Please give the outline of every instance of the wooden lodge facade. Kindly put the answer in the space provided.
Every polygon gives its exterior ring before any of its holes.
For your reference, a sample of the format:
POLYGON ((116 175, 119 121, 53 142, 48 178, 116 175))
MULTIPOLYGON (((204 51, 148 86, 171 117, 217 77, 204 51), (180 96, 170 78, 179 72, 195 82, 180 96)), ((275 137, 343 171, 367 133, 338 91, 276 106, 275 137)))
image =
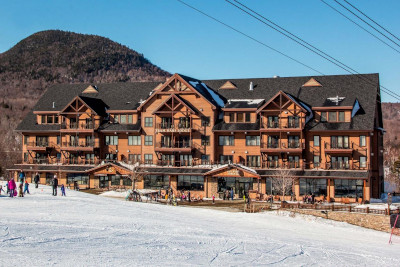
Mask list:
POLYGON ((290 170, 293 181, 289 194, 298 199, 307 194, 312 194, 330 201, 355 200, 368 200, 372 197, 379 197, 383 186, 383 133, 378 74, 217 80, 202 81, 179 74, 175 74, 164 82, 121 83, 92 85, 85 84, 57 85, 49 88, 16 130, 22 134, 22 147, 21 162, 16 163, 9 171, 15 175, 22 169, 27 175, 28 181, 38 172, 44 185, 57 173, 59 184, 71 185, 76 181, 81 187, 92 188, 132 187, 132 179, 136 188, 161 189, 171 188, 175 191, 190 190, 193 196, 200 197, 219 196, 227 190, 233 189, 237 198, 248 192, 251 196, 280 195, 279 189, 274 184, 274 179, 279 179, 283 170, 290 170))

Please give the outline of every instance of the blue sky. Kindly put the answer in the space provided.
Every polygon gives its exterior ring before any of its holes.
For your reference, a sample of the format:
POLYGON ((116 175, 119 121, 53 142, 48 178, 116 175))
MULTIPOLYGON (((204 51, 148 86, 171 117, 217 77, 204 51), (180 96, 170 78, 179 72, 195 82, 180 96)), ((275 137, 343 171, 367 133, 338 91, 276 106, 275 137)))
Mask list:
MULTIPOLYGON (((0 52, 4 52, 24 38, 38 31, 56 29, 104 36, 144 54, 151 62, 172 73, 178 72, 201 79, 271 77, 275 75, 283 76, 301 76, 318 74, 254 42, 192 10, 175 0, 86 1, 82 0, 54 1, 47 0, 23 1, 18 0, 8 1, 0 1, 1 11, 0 22, 0 52)), ((381 43, 342 17, 319 0, 243 0, 243 3, 256 10, 266 17, 324 51, 362 73, 380 73, 381 84, 400 95, 400 54, 381 43)), ((347 74, 343 70, 321 58, 231 6, 223 0, 185 0, 186 2, 227 23, 263 42, 309 65, 325 74, 347 74)), ((366 0, 362 1, 348 0, 396 35, 400 37, 400 0, 366 0)), ((382 93, 384 102, 396 100, 382 93)), ((340 8, 333 0, 324 0, 334 6, 340 8)))

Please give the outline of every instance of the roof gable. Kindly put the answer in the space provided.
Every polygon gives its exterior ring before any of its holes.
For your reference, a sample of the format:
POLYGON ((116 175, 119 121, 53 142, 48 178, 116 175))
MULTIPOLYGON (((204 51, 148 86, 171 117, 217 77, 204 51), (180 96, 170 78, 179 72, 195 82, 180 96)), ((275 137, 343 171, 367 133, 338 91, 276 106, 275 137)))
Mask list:
POLYGON ((159 112, 167 110, 170 111, 176 111, 180 110, 183 106, 187 108, 187 112, 188 111, 193 114, 195 114, 196 113, 194 109, 187 104, 179 95, 178 95, 173 94, 169 97, 156 108, 152 113, 153 114, 159 113, 159 112))
POLYGON ((301 86, 304 87, 322 87, 322 86, 316 79, 312 78, 310 78, 306 83, 301 86))
POLYGON ((232 82, 228 81, 226 82, 220 87, 218 88, 221 89, 237 89, 237 88, 232 82))
POLYGON ((98 93, 97 87, 92 85, 89 85, 86 89, 81 92, 84 94, 98 93))
POLYGON ((237 177, 256 178, 260 178, 260 175, 254 170, 239 164, 227 164, 215 168, 205 173, 204 175, 211 175, 215 177, 237 177))
POLYGON ((282 91, 280 91, 256 111, 258 113, 267 108, 272 106, 279 109, 283 109, 287 107, 291 103, 295 104, 296 106, 300 108, 302 112, 306 113, 307 111, 302 105, 291 96, 282 91))

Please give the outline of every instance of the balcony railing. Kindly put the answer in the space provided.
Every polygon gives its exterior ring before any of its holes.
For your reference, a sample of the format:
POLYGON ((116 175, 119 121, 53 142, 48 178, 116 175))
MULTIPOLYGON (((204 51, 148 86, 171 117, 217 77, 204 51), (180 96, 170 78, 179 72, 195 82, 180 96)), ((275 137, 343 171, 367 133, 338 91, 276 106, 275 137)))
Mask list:
POLYGON ((157 148, 179 148, 192 148, 192 142, 190 141, 180 141, 176 142, 157 142, 155 146, 157 148))
POLYGON ((62 142, 62 147, 99 147, 99 143, 96 141, 72 141, 68 142, 62 142))
POLYGON ((261 148, 264 149, 303 149, 305 148, 305 144, 299 141, 291 141, 281 140, 283 141, 267 142, 261 142, 261 148))
MULTIPOLYGON (((263 123, 262 127, 268 129, 297 129, 302 128, 301 118, 298 121, 294 120, 289 120, 285 118, 281 118, 280 120, 276 121, 267 121, 263 123)), ((268 119, 263 119, 266 120, 268 119)))
POLYGON ((25 145, 28 147, 49 147, 49 142, 47 141, 39 141, 35 142, 31 141, 33 142, 29 142, 25 145))
POLYGON ((86 123, 82 122, 83 123, 74 122, 72 123, 62 123, 61 125, 61 129, 68 130, 93 130, 98 128, 99 124, 94 122, 90 122, 86 123))
POLYGON ((191 123, 189 122, 181 122, 177 123, 158 123, 156 126, 156 132, 189 132, 192 128, 191 123))
POLYGON ((325 149, 330 150, 347 150, 352 150, 354 145, 354 143, 346 143, 348 144, 342 143, 331 143, 325 142, 324 147, 325 149))

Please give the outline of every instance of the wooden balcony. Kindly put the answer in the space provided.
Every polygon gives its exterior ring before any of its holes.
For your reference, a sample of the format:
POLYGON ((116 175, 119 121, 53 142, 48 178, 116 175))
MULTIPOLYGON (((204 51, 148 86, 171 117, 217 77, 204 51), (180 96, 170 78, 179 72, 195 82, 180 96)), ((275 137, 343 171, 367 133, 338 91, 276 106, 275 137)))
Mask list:
POLYGON ((352 154, 354 149, 352 144, 345 145, 343 144, 333 144, 325 142, 324 147, 325 152, 331 154, 352 154))
POLYGON ((174 142, 167 143, 161 142, 157 142, 155 146, 155 151, 162 152, 191 152, 193 148, 192 143, 191 141, 184 142, 180 141, 178 142, 172 143, 174 142))
POLYGON ((266 132, 271 132, 290 131, 290 132, 301 131, 303 128, 303 124, 301 120, 297 121, 289 121, 288 119, 282 118, 278 122, 272 121, 274 122, 266 122, 262 123, 260 130, 266 132))
POLYGON ((81 142, 63 142, 61 145, 61 150, 68 151, 76 151, 93 152, 95 148, 99 148, 99 143, 94 141, 90 142, 83 141, 81 142))
POLYGON ((158 133, 188 133, 192 131, 193 129, 190 122, 186 122, 184 123, 158 123, 156 126, 155 132, 158 133))
POLYGON ((30 142, 26 144, 26 149, 30 151, 42 152, 46 152, 51 146, 50 146, 49 142, 30 142))
POLYGON ((99 126, 99 124, 95 123, 91 122, 93 123, 62 123, 61 126, 60 131, 63 132, 88 132, 88 133, 92 132, 98 128, 99 126))
POLYGON ((273 143, 261 143, 260 150, 262 152, 268 153, 269 152, 282 152, 297 153, 301 153, 304 148, 305 148, 305 144, 301 142, 285 142, 283 141, 279 142, 280 141, 273 143))

